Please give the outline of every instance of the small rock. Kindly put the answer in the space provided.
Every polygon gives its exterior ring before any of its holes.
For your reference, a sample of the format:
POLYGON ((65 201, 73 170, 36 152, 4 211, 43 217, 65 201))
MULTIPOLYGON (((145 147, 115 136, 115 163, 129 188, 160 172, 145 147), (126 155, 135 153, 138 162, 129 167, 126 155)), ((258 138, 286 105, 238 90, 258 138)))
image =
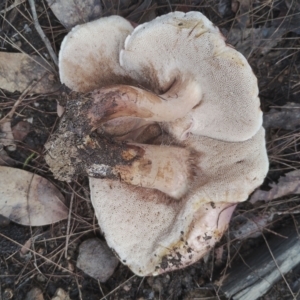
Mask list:
POLYGON ((58 288, 55 293, 54 297, 51 298, 51 300, 71 300, 68 293, 61 288, 58 288))
POLYGON ((76 266, 84 272, 90 276, 101 282, 105 282, 113 273, 118 264, 118 260, 111 251, 105 243, 96 238, 92 238, 85 241, 80 245, 79 250, 79 254, 76 266))
POLYGON ((35 287, 31 289, 26 295, 26 296, 25 300, 44 300, 43 294, 41 290, 39 288, 35 287))

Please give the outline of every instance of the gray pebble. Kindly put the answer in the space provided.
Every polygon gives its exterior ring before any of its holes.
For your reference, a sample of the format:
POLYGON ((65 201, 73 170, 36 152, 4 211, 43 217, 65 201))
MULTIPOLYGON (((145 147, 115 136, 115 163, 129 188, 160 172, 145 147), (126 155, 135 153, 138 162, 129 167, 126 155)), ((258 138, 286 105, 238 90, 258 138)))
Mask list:
POLYGON ((76 266, 84 272, 90 276, 101 282, 105 282, 113 273, 119 262, 112 252, 106 244, 100 240, 96 238, 92 238, 85 241, 80 245, 79 250, 79 254, 76 266))

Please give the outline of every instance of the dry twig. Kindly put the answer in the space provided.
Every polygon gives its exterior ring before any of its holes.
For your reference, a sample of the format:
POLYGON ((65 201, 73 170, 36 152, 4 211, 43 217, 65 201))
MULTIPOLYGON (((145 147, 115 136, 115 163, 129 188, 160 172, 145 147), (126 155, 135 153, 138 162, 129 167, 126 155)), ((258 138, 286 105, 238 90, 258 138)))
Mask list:
POLYGON ((44 33, 39 23, 36 11, 35 6, 34 0, 29 0, 29 3, 31 8, 34 24, 36 29, 44 43, 52 59, 56 66, 58 66, 58 60, 56 55, 53 49, 49 40, 44 33))

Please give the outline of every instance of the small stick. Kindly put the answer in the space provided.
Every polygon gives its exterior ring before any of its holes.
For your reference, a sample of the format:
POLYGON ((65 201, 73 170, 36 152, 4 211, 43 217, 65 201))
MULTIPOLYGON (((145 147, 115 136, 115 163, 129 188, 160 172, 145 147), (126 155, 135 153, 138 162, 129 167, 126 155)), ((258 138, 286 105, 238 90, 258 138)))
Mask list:
POLYGON ((44 33, 39 23, 36 11, 35 6, 34 0, 29 0, 29 2, 31 9, 33 17, 34 24, 36 29, 44 43, 52 59, 56 66, 58 66, 58 60, 56 55, 53 49, 49 40, 44 33))
POLYGON ((33 81, 24 91, 19 97, 17 101, 16 101, 11 109, 8 114, 1 119, 0 120, 0 125, 6 122, 8 120, 6 119, 11 119, 17 108, 27 94, 37 82, 35 81, 33 81))

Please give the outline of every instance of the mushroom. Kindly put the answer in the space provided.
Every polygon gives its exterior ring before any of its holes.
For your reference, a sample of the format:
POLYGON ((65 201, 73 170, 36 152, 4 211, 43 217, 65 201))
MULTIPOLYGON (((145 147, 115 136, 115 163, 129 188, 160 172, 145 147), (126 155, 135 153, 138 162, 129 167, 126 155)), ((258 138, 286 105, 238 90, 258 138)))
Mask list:
MULTIPOLYGON (((71 31, 63 41, 59 57, 60 77, 62 82, 72 89, 81 92, 88 92, 109 85, 118 84, 119 94, 124 96, 114 100, 113 104, 118 106, 118 116, 131 114, 136 109, 135 117, 145 118, 144 113, 156 107, 155 114, 155 121, 172 121, 159 118, 158 112, 164 111, 165 115, 170 110, 174 121, 183 116, 182 122, 172 124, 169 130, 184 139, 184 133, 189 132, 193 134, 207 136, 221 140, 234 141, 243 141, 252 137, 262 125, 262 115, 258 93, 257 80, 245 57, 231 47, 227 46, 221 33, 205 16, 198 12, 190 12, 186 14, 179 12, 175 12, 157 18, 151 22, 140 25, 133 30, 132 26, 123 18, 114 16, 77 26, 71 31), (127 87, 130 83, 135 83, 135 87, 127 87), (146 87, 154 94, 150 97, 146 87), (181 131, 184 122, 185 132, 181 131), (144 87, 139 90, 138 86, 144 87), (136 101, 137 96, 140 100, 136 101)), ((109 87, 102 99, 107 98, 110 91, 109 87)))
POLYGON ((89 175, 91 198, 99 224, 108 244, 123 262, 135 273, 142 276, 159 274, 188 266, 204 256, 222 236, 227 227, 236 204, 247 199, 250 193, 262 183, 268 169, 264 132, 256 79, 246 59, 238 52, 226 44, 219 30, 200 12, 175 12, 157 18, 134 29, 125 19, 115 16, 105 18, 75 27, 64 39, 59 57, 61 81, 73 90, 87 94, 75 96, 69 103, 56 135, 52 137, 46 146, 48 152, 46 159, 55 176, 62 180, 70 180, 79 172, 85 172, 89 175))

